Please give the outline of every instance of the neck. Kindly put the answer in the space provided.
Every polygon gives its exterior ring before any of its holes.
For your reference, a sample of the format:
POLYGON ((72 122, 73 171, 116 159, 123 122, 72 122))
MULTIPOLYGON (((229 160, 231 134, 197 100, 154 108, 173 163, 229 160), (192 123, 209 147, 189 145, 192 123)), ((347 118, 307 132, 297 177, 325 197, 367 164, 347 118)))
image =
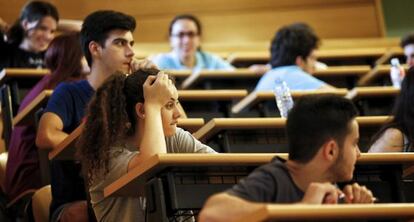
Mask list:
POLYGON ((87 76, 87 80, 94 90, 97 90, 110 75, 112 75, 112 73, 99 64, 93 63, 92 66, 90 74, 87 76))
POLYGON ((186 56, 181 58, 180 61, 182 64, 189 68, 193 68, 195 66, 196 60, 195 55, 193 56, 186 56))
POLYGON ((295 161, 287 160, 285 164, 295 184, 305 193, 307 189, 310 184, 310 183, 315 182, 331 182, 325 174, 326 171, 321 164, 315 163, 316 161, 312 160, 308 163, 305 164, 299 163, 295 161))
POLYGON ((135 129, 136 129, 134 135, 131 136, 126 139, 126 142, 131 145, 138 148, 140 147, 143 135, 144 134, 140 132, 143 132, 144 126, 143 124, 140 124, 140 122, 143 122, 142 118, 141 121, 140 119, 138 124, 137 122, 135 129))

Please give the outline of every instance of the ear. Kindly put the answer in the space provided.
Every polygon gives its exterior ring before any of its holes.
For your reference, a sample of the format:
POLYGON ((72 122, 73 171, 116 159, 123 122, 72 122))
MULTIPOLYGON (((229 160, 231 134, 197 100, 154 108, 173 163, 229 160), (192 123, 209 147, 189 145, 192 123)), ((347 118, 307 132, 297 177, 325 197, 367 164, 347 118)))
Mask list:
POLYGON ((336 161, 337 158, 339 154, 339 148, 337 142, 333 139, 329 139, 322 147, 323 153, 322 151, 324 159, 330 162, 336 161))
POLYGON ((297 56, 295 60, 295 64, 300 67, 303 68, 305 64, 305 63, 304 59, 300 56, 297 56))
POLYGON ((137 115, 139 119, 145 119, 145 113, 144 104, 142 103, 138 103, 135 105, 135 109, 136 115, 137 115))
POLYGON ((93 57, 99 57, 102 47, 101 48, 100 44, 94 41, 91 41, 88 46, 88 48, 90 52, 93 57))

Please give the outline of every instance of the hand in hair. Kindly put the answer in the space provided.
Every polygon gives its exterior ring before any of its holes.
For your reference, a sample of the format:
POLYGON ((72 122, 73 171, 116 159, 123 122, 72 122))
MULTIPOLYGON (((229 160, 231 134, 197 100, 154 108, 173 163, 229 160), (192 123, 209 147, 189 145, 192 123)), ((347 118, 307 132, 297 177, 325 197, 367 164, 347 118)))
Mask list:
POLYGON ((175 90, 174 85, 170 79, 169 80, 168 75, 163 73, 164 72, 160 72, 155 76, 148 76, 147 80, 144 83, 143 87, 145 102, 146 105, 152 104, 153 105, 158 105, 161 107, 160 108, 166 104, 173 96, 173 94, 175 90))
POLYGON ((130 67, 130 73, 132 73, 140 69, 158 69, 158 67, 151 61, 146 59, 142 60, 133 59, 131 62, 130 67))

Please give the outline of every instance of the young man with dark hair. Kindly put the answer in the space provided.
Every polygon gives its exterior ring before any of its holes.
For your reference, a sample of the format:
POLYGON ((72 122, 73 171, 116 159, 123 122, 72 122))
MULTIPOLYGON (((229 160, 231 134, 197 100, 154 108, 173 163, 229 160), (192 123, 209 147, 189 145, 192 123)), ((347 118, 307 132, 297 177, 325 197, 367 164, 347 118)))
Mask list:
POLYGON ((406 64, 410 67, 414 66, 414 33, 410 33, 402 38, 400 45, 403 49, 404 50, 404 54, 406 57, 406 64))
POLYGON ((200 214, 200 221, 225 221, 239 217, 260 207, 264 203, 303 203, 312 204, 337 203, 339 196, 345 195, 345 203, 372 203, 374 198, 371 192, 367 188, 356 183, 346 186, 341 191, 332 183, 350 181, 353 176, 354 166, 360 154, 358 143, 359 136, 358 125, 355 119, 357 112, 352 102, 342 97, 331 95, 309 96, 301 98, 290 111, 287 121, 287 134, 289 145, 289 160, 276 158, 270 163, 258 168, 247 177, 228 191, 213 196, 209 198, 200 214))
MULTIPOLYGON (((53 149, 67 137, 81 122, 87 105, 95 91, 108 77, 118 71, 124 73, 128 73, 142 67, 147 68, 154 66, 149 62, 145 61, 140 63, 133 59, 134 53, 132 47, 134 43, 132 33, 135 29, 136 23, 134 18, 128 15, 118 12, 106 10, 104 11, 97 11, 86 17, 83 23, 81 31, 81 42, 84 53, 91 68, 91 72, 87 77, 87 79, 73 83, 64 83, 59 85, 54 91, 40 120, 36 141, 37 147, 45 149, 53 149)), ((82 177, 80 171, 80 164, 73 161, 51 161, 51 171, 52 201, 50 209, 51 221, 88 221, 85 189, 82 177)))
POLYGON ((272 69, 263 76, 258 83, 255 90, 259 91, 268 90, 273 90, 275 86, 275 82, 278 78, 286 82, 289 88, 293 90, 310 90, 322 88, 330 88, 332 87, 310 75, 310 73, 314 73, 314 68, 316 61, 315 50, 318 46, 319 42, 319 38, 307 24, 301 23, 296 23, 294 24, 282 27, 276 34, 272 41, 270 50, 271 54, 270 64, 272 69))

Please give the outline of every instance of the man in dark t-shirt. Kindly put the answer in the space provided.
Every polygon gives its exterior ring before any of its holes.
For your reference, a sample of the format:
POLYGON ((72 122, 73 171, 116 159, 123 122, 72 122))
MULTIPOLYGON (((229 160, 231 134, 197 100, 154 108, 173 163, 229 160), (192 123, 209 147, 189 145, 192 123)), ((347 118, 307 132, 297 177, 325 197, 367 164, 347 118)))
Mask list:
MULTIPOLYGON (((132 47, 134 42, 132 34, 136 26, 135 19, 128 15, 118 12, 107 10, 102 11, 96 11, 85 18, 81 31, 81 45, 91 71, 86 80, 79 81, 74 83, 68 83, 60 84, 55 90, 50 99, 43 115, 40 120, 36 140, 36 144, 39 148, 48 149, 55 149, 81 122, 85 113, 86 106, 98 87, 110 76, 118 71, 122 73, 128 73, 140 68, 148 68, 153 66, 147 60, 140 63, 133 59, 134 53, 132 47)), ((80 173, 81 168, 79 163, 74 161, 63 161, 55 160, 51 162, 51 179, 52 201, 50 209, 50 216, 51 221, 88 221, 86 198, 84 183, 80 173)))
POLYGON ((372 203, 375 199, 369 189, 356 183, 345 186, 343 190, 339 190, 333 183, 349 181, 352 179, 356 161, 360 154, 358 143, 359 136, 358 125, 355 119, 357 112, 355 106, 347 99, 333 95, 316 95, 300 98, 288 115, 286 129, 289 145, 289 160, 283 160, 277 157, 267 164, 258 168, 228 191, 210 197, 200 213, 200 221, 229 221, 245 215, 262 207, 263 203, 300 203, 310 204, 337 203, 340 198, 344 198, 345 203, 372 203))

